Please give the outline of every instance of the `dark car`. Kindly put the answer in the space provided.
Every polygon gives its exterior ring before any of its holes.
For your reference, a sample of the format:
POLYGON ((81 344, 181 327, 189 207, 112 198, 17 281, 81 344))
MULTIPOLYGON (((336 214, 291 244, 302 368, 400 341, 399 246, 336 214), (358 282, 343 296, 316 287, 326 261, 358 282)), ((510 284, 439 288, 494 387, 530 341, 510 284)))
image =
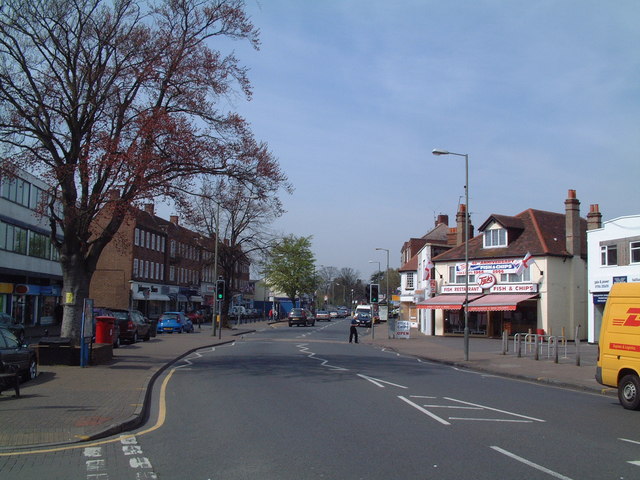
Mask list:
POLYGON ((138 342, 141 339, 145 341, 149 340, 151 333, 151 323, 137 310, 114 309, 110 309, 119 326, 119 337, 121 342, 134 343, 138 342))
POLYGON ((34 379, 38 374, 37 365, 36 353, 20 342, 16 336, 4 327, 0 327, 0 373, 18 373, 23 380, 34 379))
POLYGON ((371 327, 372 323, 372 320, 370 315, 364 313, 360 313, 357 318, 357 320, 356 318, 357 326, 362 327, 371 327))
POLYGON ((290 328, 294 325, 313 326, 315 325, 315 319, 311 313, 311 312, 303 308, 293 308, 288 315, 288 322, 290 328))
POLYGON ((17 337, 20 343, 24 342, 25 336, 25 330, 24 326, 8 314, 4 313, 0 313, 0 327, 6 328, 17 337))

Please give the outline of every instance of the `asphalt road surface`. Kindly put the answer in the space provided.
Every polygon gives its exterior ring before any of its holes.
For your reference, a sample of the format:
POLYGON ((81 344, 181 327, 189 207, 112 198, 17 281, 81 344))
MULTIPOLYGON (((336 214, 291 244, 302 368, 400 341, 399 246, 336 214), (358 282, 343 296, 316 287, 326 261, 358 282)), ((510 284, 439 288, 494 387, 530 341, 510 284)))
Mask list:
POLYGON ((150 423, 138 431, 94 447, 49 453, 37 453, 5 463, 0 473, 3 478, 172 479, 257 479, 261 480, 342 479, 640 479, 640 414, 622 409, 615 399, 487 375, 421 361, 362 344, 347 344, 349 327, 346 319, 309 327, 268 329, 245 336, 232 344, 200 351, 175 365, 157 385, 150 423))

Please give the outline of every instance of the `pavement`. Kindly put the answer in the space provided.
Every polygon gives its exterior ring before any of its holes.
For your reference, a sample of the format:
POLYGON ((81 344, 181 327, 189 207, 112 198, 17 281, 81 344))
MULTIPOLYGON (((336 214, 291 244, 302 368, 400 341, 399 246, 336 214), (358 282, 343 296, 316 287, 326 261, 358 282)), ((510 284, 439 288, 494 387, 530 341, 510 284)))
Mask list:
MULTIPOLYGON (((60 366, 40 366, 38 378, 21 384, 21 397, 15 397, 13 390, 4 390, 0 396, 0 455, 40 448, 85 442, 132 430, 144 423, 148 414, 152 387, 158 376, 175 362, 199 349, 233 342, 243 335, 261 329, 285 326, 286 322, 272 324, 258 322, 240 325, 233 329, 223 329, 221 337, 212 335, 211 325, 203 325, 192 334, 159 335, 145 342, 124 346, 114 351, 114 360, 106 364, 86 367, 60 366)), ((615 390, 602 387, 594 379, 598 346, 585 343, 569 343, 559 350, 558 364, 547 345, 543 345, 540 359, 536 360, 528 348, 518 358, 512 339, 508 344, 506 353, 501 339, 471 338, 469 344, 469 360, 464 360, 463 337, 426 336, 412 329, 409 339, 389 339, 387 324, 375 325, 374 339, 368 330, 359 329, 361 342, 400 354, 492 374, 612 396, 617 394, 615 390)))

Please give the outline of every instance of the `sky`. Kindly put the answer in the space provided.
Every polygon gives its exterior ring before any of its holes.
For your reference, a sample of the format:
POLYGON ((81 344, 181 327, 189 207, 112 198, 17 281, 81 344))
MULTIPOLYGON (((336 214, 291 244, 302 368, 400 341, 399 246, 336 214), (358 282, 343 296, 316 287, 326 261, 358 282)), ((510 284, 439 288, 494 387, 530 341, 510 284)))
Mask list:
POLYGON ((432 230, 437 214, 447 214, 452 227, 459 202, 464 203, 465 165, 464 157, 431 155, 434 148, 469 155, 469 201, 472 225, 478 227, 492 214, 515 215, 529 208, 563 213, 568 190, 575 189, 585 218, 591 204, 598 204, 604 221, 640 212, 640 2, 636 0, 397 0, 246 0, 246 10, 262 34, 259 52, 238 41, 229 45, 248 69, 254 92, 250 102, 233 98, 233 107, 249 121, 258 140, 267 142, 296 191, 281 196, 287 213, 272 226, 280 233, 311 237, 317 265, 353 268, 365 280, 380 267, 386 269, 386 253, 375 248, 389 249, 390 268, 399 268, 402 243, 432 230))

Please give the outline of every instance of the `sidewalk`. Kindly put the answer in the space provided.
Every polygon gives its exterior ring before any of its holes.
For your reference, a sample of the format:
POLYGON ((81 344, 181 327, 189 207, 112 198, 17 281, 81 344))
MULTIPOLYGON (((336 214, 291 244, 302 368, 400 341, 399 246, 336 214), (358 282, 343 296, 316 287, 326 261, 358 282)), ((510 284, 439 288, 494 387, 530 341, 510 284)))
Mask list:
MULTIPOLYGON (((132 429, 141 424, 147 411, 153 381, 174 361, 198 349, 233 342, 238 336, 269 326, 266 322, 239 325, 237 330, 223 330, 221 339, 211 335, 211 325, 204 325, 192 334, 159 335, 147 342, 124 346, 114 352, 114 361, 109 364, 85 368, 64 366, 41 366, 38 378, 21 385, 21 398, 14 398, 12 390, 4 391, 0 397, 0 453, 22 450, 37 446, 66 444, 99 438, 132 429)), ((503 355, 501 340, 470 338, 469 360, 464 362, 463 341, 462 337, 443 337, 425 336, 412 330, 410 339, 388 339, 386 323, 375 327, 375 339, 361 331, 361 342, 385 349, 431 361, 454 365, 488 373, 612 395, 617 395, 614 389, 604 389, 594 380, 597 350, 595 345, 581 344, 581 366, 575 366, 574 344, 569 344, 568 358, 560 358, 558 365, 544 356, 537 362, 531 356, 519 358, 513 353, 513 341, 509 345, 510 353, 503 355)))

